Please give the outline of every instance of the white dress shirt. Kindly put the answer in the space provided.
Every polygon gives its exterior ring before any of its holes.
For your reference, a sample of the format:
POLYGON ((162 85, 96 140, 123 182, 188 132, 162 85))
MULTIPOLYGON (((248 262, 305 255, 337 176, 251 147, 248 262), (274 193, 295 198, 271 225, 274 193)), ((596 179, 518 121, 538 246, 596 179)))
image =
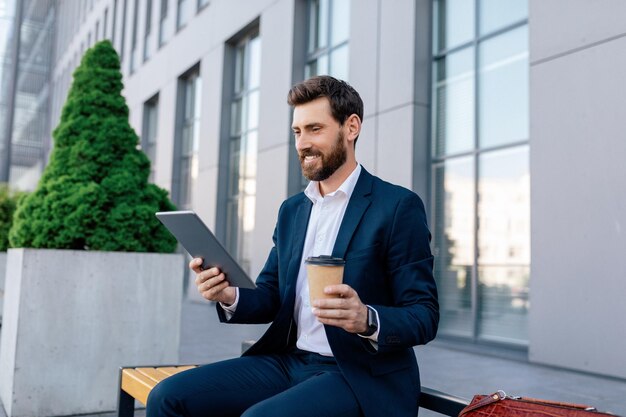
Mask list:
POLYGON ((318 181, 311 181, 303 192, 313 203, 309 220, 296 287, 294 318, 297 324, 297 347, 303 350, 314 352, 327 356, 333 356, 331 351, 323 326, 312 313, 309 298, 309 290, 305 260, 309 256, 331 255, 342 220, 349 201, 361 171, 359 163, 356 168, 337 190, 324 196, 320 194, 318 181))
MULTIPOLYGON (((312 201, 313 205, 308 224, 300 268, 297 279, 295 299, 294 318, 297 324, 297 348, 304 350, 318 353, 325 356, 333 356, 323 326, 312 312, 312 308, 309 301, 309 289, 305 261, 306 257, 325 255, 331 255, 342 220, 349 201, 362 169, 359 163, 355 169, 336 191, 322 196, 319 189, 319 182, 311 181, 304 191, 305 195, 312 201)), ((221 305, 225 309, 228 319, 234 313, 239 299, 238 290, 235 303, 230 306, 221 305)), ((378 332, 368 337, 376 347, 378 332)))

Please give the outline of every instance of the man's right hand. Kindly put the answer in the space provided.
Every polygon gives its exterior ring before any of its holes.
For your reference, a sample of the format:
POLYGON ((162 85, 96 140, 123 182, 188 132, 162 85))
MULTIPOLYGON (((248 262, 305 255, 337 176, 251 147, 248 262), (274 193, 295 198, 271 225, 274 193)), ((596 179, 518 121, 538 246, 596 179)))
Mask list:
POLYGON ((196 278, 195 282, 198 290, 202 297, 208 300, 222 303, 226 305, 232 305, 236 299, 236 290, 234 287, 230 287, 225 275, 216 267, 205 270, 201 270, 202 258, 193 258, 188 266, 196 273, 196 278))

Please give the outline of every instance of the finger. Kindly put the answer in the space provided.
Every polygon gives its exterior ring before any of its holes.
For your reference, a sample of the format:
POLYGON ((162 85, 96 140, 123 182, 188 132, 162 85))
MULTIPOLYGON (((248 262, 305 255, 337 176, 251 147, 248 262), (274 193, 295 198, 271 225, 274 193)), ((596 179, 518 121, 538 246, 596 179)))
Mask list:
POLYGON ((313 300, 312 306, 321 309, 349 309, 351 304, 350 300, 343 298, 328 298, 326 299, 317 299, 313 300))
POLYGON ((197 285, 201 284, 203 282, 207 281, 207 280, 219 275, 221 272, 218 267, 214 267, 209 269, 201 271, 202 272, 197 273, 196 284, 197 285))
POLYGON ((215 300, 219 295, 225 288, 229 287, 229 283, 225 280, 217 284, 202 292, 201 293, 204 298, 208 300, 215 300))
POLYGON ((353 321, 349 320, 338 319, 328 318, 317 318, 322 324, 327 325, 338 327, 352 333, 358 333, 358 328, 353 321))
POLYGON ((211 277, 204 282, 204 283, 200 285, 204 287, 204 291, 208 290, 217 285, 225 281, 226 281, 225 274, 221 273, 219 275, 211 277))
POLYGON ((329 285, 324 288, 324 294, 335 295, 341 297, 347 298, 355 295, 356 293, 349 285, 345 284, 341 284, 337 285, 329 285))
POLYGON ((313 310, 313 314, 319 318, 329 319, 348 320, 358 320, 358 313, 356 310, 336 309, 321 309, 317 308, 313 310))
POLYGON ((196 273, 200 273, 202 270, 201 266, 203 261, 203 259, 201 258, 194 258, 190 261, 189 266, 189 268, 193 270, 196 273))

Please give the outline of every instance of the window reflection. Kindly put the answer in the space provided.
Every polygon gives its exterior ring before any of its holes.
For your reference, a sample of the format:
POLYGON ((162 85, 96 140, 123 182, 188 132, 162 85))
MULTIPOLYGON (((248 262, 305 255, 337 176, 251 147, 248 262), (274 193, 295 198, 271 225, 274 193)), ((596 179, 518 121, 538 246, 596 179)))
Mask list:
POLYGON ((449 55, 436 62, 435 67, 436 80, 434 94, 435 122, 433 150, 436 156, 442 156, 466 151, 471 149, 475 146, 474 133, 474 105, 475 101, 474 72, 474 48, 467 48, 449 55))
POLYGON ((146 16, 144 38, 144 42, 143 59, 144 61, 148 60, 153 53, 154 46, 153 48, 154 31, 152 28, 152 14, 153 0, 147 0, 146 9, 146 16))
POLYGON ((528 79, 528 29, 524 26, 492 39, 483 42, 479 50, 480 62, 479 122, 481 147, 488 147, 527 139, 529 122, 528 79))
POLYGON ((256 185, 259 108, 260 64, 261 54, 261 40, 257 33, 242 40, 237 46, 235 52, 235 77, 233 89, 234 95, 231 107, 231 129, 229 153, 229 171, 227 213, 226 244, 231 254, 236 257, 240 264, 249 272, 252 246, 252 235, 255 225, 256 185))
POLYGON ((476 340, 503 341, 523 345, 527 342, 528 290, 530 263, 528 140, 528 39, 526 0, 434 0, 434 41, 432 125, 434 249, 441 310, 440 333, 466 337, 476 340), (478 12, 480 28, 475 28, 474 21, 478 12))
POLYGON ((169 4, 169 0, 160 0, 160 12, 159 35, 159 47, 166 43, 172 35, 173 22, 172 21, 172 12, 168 8, 169 4))
POLYGON ((434 51, 441 51, 455 47, 470 41, 474 38, 475 32, 475 4, 474 0, 435 0, 433 9, 434 11, 434 19, 435 33, 434 40, 435 42, 434 51))
POLYGON ((178 0, 177 15, 177 29, 180 29, 186 25, 189 21, 193 15, 194 11, 194 0, 178 0))
POLYGON ((480 30, 481 34, 485 34, 522 20, 528 17, 528 0, 480 0, 480 30))
POLYGON ((473 325, 471 312, 472 272, 474 261, 474 214, 473 210, 475 194, 474 189, 474 157, 466 157, 449 160, 434 169, 434 238, 435 267, 440 303, 442 326, 450 333, 458 335, 471 336, 473 332, 473 325))
POLYGON ((487 338, 527 340, 528 283, 530 260, 530 180, 528 154, 528 147, 524 146, 506 150, 482 154, 479 162, 478 249, 480 312, 481 316, 480 336, 487 338))
POLYGON ((308 20, 309 26, 307 64, 305 70, 305 78, 317 75, 331 75, 337 78, 345 80, 348 78, 348 41, 350 29, 350 0, 309 0, 308 7, 308 20))
POLYGON ((196 185, 199 171, 198 160, 199 134, 201 89, 201 81, 198 70, 183 79, 183 107, 182 111, 183 117, 181 125, 180 138, 180 158, 179 191, 178 205, 180 209, 191 209, 193 202, 193 191, 196 185))
POLYGON ((154 180, 156 157, 156 152, 158 113, 158 95, 148 101, 144 104, 143 127, 141 142, 142 149, 150 161, 151 163, 149 181, 153 182, 154 180))

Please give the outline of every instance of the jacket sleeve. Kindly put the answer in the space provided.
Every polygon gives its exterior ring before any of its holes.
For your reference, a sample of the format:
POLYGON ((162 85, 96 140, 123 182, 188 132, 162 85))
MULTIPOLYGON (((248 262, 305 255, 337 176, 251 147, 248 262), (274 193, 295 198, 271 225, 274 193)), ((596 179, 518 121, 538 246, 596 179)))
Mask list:
POLYGON ((378 337, 378 350, 367 349, 373 353, 383 353, 387 351, 406 348, 427 343, 436 336, 439 318, 439 309, 436 286, 433 274, 433 257, 430 250, 430 233, 427 226, 425 211, 421 200, 415 193, 410 193, 400 200, 395 212, 388 238, 386 255, 388 276, 386 277, 393 302, 389 305, 371 305, 379 312, 380 330, 378 337))
MULTIPOLYGON (((278 230, 278 224, 275 228, 273 236, 273 245, 265 264, 256 281, 257 288, 253 289, 239 288, 239 301, 236 310, 229 321, 222 307, 217 302, 217 308, 218 316, 221 322, 245 324, 255 324, 268 323, 273 321, 280 307, 279 279, 278 266, 279 263, 276 242, 278 230)), ((279 212, 279 217, 282 210, 282 206, 279 212)))

